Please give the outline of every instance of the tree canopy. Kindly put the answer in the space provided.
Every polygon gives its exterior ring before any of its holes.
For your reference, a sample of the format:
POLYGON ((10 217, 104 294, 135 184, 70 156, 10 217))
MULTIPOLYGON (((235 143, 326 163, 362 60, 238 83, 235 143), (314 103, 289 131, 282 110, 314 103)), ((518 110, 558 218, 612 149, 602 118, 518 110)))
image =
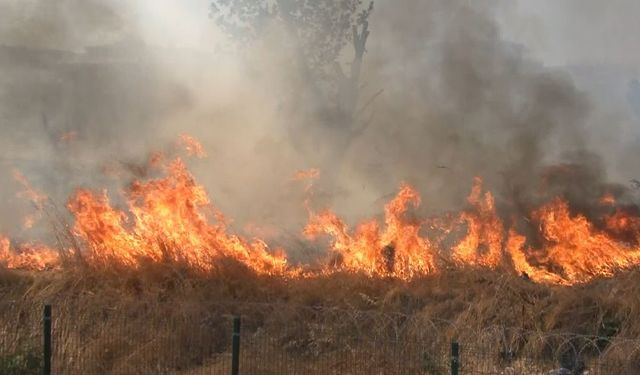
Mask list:
POLYGON ((351 114, 356 103, 357 89, 362 61, 369 32, 368 27, 368 20, 373 10, 373 1, 355 0, 213 0, 211 4, 211 13, 220 28, 240 44, 247 44, 261 37, 269 24, 276 22, 284 27, 294 45, 298 57, 296 62, 304 77, 316 91, 321 84, 329 83, 336 91, 332 97, 339 102, 336 107, 351 114), (341 56, 349 44, 354 48, 350 71, 346 73, 342 70, 341 56))

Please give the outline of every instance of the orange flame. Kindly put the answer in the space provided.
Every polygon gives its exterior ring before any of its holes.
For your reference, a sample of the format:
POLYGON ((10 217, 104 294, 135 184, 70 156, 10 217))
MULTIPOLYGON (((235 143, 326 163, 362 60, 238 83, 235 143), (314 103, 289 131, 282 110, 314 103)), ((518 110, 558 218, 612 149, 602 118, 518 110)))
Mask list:
POLYGON ((193 157, 194 156, 199 158, 203 158, 207 156, 201 143, 191 136, 186 134, 180 134, 177 144, 185 149, 187 156, 193 157))
POLYGON ((472 209, 463 212, 460 216, 460 222, 466 223, 467 227, 467 234, 458 245, 453 248, 453 260, 460 265, 479 265, 494 268, 501 262, 502 256, 502 244, 504 235, 503 224, 497 215, 492 194, 487 192, 482 196, 482 180, 476 177, 471 193, 467 199, 472 209), (480 252, 483 247, 487 250, 480 252))
POLYGON ((600 198, 599 203, 604 206, 613 206, 616 204, 616 200, 615 197, 611 194, 607 193, 600 198))
POLYGON ((59 263, 59 257, 58 252, 41 245, 25 245, 18 252, 11 248, 10 240, 0 235, 0 264, 11 269, 18 269, 41 270, 58 267, 59 263))
POLYGON ((44 203, 48 200, 48 196, 34 189, 30 183, 27 179, 21 172, 17 170, 13 170, 13 176, 16 181, 22 186, 23 190, 16 195, 21 198, 25 198, 30 200, 36 207, 36 208, 41 209, 44 203))
POLYGON ((304 190, 306 194, 306 197, 304 203, 305 207, 310 211, 310 203, 313 193, 314 182, 320 177, 320 170, 313 168, 306 170, 300 170, 295 173, 292 179, 295 181, 306 181, 304 190))
POLYGON ((511 232, 509 251, 518 271, 525 272, 535 281, 548 281, 564 284, 571 284, 588 281, 596 277, 611 276, 617 271, 640 264, 640 250, 632 248, 625 244, 617 241, 610 236, 594 227, 584 215, 571 215, 567 202, 557 198, 533 213, 533 219, 538 223, 543 243, 542 248, 537 250, 527 249, 526 253, 534 255, 539 266, 535 267, 528 263, 523 255, 524 247, 524 238, 511 232))
POLYGON ((295 173, 293 179, 298 181, 303 180, 315 179, 319 178, 320 174, 320 170, 318 169, 309 169, 307 170, 300 170, 295 173))
POLYGON ((35 207, 37 212, 26 216, 23 220, 23 228, 30 229, 34 226, 42 214, 45 202, 49 199, 48 196, 35 190, 25 176, 17 170, 13 170, 13 177, 22 187, 22 191, 18 192, 17 196, 20 198, 24 198, 30 200, 35 207))
MULTIPOLYGON (((481 178, 475 179, 464 210, 454 215, 419 219, 416 214, 422 200, 416 190, 403 183, 396 196, 384 206, 384 220, 372 219, 351 227, 331 210, 315 213, 305 201, 310 217, 303 234, 311 240, 328 234, 332 259, 319 271, 289 266, 282 250, 271 251, 263 240, 255 239, 250 241, 228 231, 226 218, 211 203, 203 186, 199 185, 180 157, 171 161, 157 152, 149 158, 145 171, 153 169, 153 173, 144 173, 125 190, 123 202, 117 206, 112 204, 106 191, 77 190, 66 205, 73 216, 72 234, 86 263, 96 268, 116 265, 137 269, 146 263, 180 263, 200 272, 217 272, 223 259, 232 259, 259 274, 296 277, 337 272, 357 272, 373 277, 392 277, 406 280, 439 272, 450 266, 463 267, 510 268, 536 282, 568 285, 586 282, 598 277, 608 277, 621 270, 640 265, 640 215, 631 209, 616 207, 616 201, 605 196, 593 205, 608 204, 616 209, 592 222, 584 215, 572 213, 567 201, 557 198, 536 209, 526 218, 531 224, 529 238, 518 232, 518 221, 514 218, 508 231, 497 212, 493 194, 484 190, 481 178), (430 233, 431 228, 446 234, 442 239, 430 233), (445 237, 453 240, 453 246, 445 244, 445 237)), ((9 268, 48 269, 60 266, 59 253, 42 245, 28 244, 12 247, 7 237, 0 237, 0 264, 9 268)), ((40 210, 48 198, 33 189, 24 176, 16 172, 15 177, 25 187, 21 195, 29 198, 40 210)), ((189 155, 205 155, 201 145, 190 136, 181 136, 180 140, 189 155)), ((319 170, 297 172, 293 179, 310 181, 319 178, 319 170)))
POLYGON ((339 268, 352 271, 361 271, 370 275, 383 276, 393 276, 406 279, 419 275, 427 274, 436 270, 436 266, 433 245, 419 234, 421 223, 409 220, 404 216, 410 204, 416 207, 420 204, 420 197, 414 189, 407 185, 403 185, 395 198, 385 206, 385 224, 384 231, 380 232, 379 225, 376 221, 369 221, 358 226, 353 234, 350 234, 346 224, 331 211, 326 211, 317 215, 313 215, 305 230, 307 237, 312 239, 321 234, 327 234, 333 237, 332 249, 338 257, 339 263, 339 268))
POLYGON ((235 235, 228 234, 222 217, 217 213, 217 224, 209 223, 207 214, 214 211, 203 187, 198 184, 179 158, 164 167, 166 176, 158 179, 134 182, 127 192, 128 214, 111 206, 105 192, 78 191, 69 202, 68 207, 75 217, 74 233, 82 240, 86 247, 86 255, 91 263, 99 266, 114 263, 138 268, 144 261, 159 262, 183 262, 195 269, 206 271, 214 270, 219 259, 229 257, 237 260, 259 273, 284 273, 286 269, 286 258, 282 255, 272 255, 263 241, 257 240, 249 242, 235 235))

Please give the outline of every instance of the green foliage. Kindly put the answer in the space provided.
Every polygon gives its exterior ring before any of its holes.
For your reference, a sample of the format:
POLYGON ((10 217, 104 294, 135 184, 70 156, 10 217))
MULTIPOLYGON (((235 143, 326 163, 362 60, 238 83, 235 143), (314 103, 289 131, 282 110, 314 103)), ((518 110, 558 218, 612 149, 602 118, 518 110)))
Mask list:
POLYGON ((42 362, 40 357, 34 349, 27 349, 13 354, 0 356, 0 374, 7 375, 36 375, 41 373, 41 364, 42 362))

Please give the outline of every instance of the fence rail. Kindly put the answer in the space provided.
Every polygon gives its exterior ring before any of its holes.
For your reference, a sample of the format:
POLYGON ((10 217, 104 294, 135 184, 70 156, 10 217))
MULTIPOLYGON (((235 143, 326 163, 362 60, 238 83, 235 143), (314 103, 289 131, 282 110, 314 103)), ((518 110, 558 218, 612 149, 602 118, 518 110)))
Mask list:
POLYGON ((29 309, 6 305, 0 313, 0 373, 8 375, 55 374, 165 374, 169 375, 228 374, 466 374, 522 375, 527 374, 582 374, 585 369, 592 374, 640 374, 640 340, 584 336, 571 334, 529 332, 501 327, 492 327, 473 333, 439 322, 433 322, 399 314, 365 311, 310 308, 286 308, 274 305, 248 309, 230 305, 220 306, 205 314, 201 311, 165 314, 152 307, 145 311, 124 311, 106 308, 99 313, 78 311, 70 307, 29 309))

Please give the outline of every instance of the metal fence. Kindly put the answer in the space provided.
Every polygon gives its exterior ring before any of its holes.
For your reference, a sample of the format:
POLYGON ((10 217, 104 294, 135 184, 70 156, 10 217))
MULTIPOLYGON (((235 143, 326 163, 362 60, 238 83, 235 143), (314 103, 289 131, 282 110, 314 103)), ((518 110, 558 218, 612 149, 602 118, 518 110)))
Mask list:
POLYGON ((156 306, 128 311, 106 308, 87 312, 68 306, 36 308, 3 307, 0 318, 0 375, 58 374, 170 374, 175 375, 220 374, 520 374, 581 374, 587 369, 589 374, 640 374, 640 341, 609 337, 593 337, 569 334, 529 332, 501 327, 490 327, 479 331, 452 326, 445 322, 435 322, 408 315, 368 311, 270 305, 257 306, 221 305, 206 311, 163 312, 156 306))
POLYGON ((42 311, 31 309, 24 310, 13 304, 9 304, 3 308, 2 324, 0 326, 0 374, 13 375, 21 375, 38 374, 42 373, 43 363, 43 355, 44 349, 42 345, 44 338, 42 337, 43 327, 42 319, 43 315, 42 311))

